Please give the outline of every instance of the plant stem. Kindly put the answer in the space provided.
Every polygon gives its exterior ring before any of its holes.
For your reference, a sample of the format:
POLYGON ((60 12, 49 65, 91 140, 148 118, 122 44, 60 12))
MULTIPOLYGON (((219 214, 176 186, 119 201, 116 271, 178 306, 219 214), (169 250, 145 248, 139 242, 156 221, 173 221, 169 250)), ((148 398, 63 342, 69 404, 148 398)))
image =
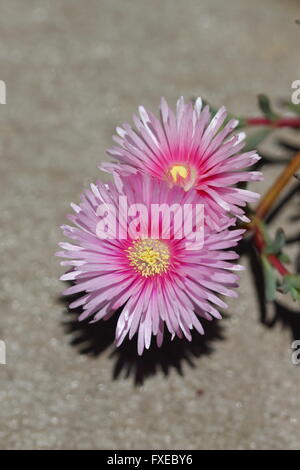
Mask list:
MULTIPOLYGON (((267 254, 267 258, 270 263, 282 276, 286 275, 291 274, 289 271, 276 256, 272 254, 267 254)), ((257 249, 260 253, 262 253, 264 249, 266 244, 262 233, 259 226, 257 225, 256 225, 254 237, 254 241, 257 249)))
POLYGON ((295 154, 295 155, 279 176, 275 182, 262 199, 258 206, 256 210, 256 215, 259 219, 263 219, 269 211, 277 199, 281 192, 292 177, 300 167, 300 152, 295 154))
MULTIPOLYGON (((291 178, 300 166, 300 152, 298 152, 292 159, 262 199, 257 208, 254 216, 248 226, 248 230, 254 230, 254 242, 256 247, 259 252, 263 252, 266 244, 261 228, 261 222, 270 210, 280 194, 291 178)), ((286 275, 290 273, 277 256, 270 254, 267 257, 270 263, 282 276, 286 275)))
POLYGON ((286 127, 299 128, 300 126, 300 118, 280 118, 277 120, 273 121, 269 119, 260 117, 255 117, 253 118, 246 118, 245 120, 247 125, 252 126, 269 126, 277 128, 278 127, 286 127))

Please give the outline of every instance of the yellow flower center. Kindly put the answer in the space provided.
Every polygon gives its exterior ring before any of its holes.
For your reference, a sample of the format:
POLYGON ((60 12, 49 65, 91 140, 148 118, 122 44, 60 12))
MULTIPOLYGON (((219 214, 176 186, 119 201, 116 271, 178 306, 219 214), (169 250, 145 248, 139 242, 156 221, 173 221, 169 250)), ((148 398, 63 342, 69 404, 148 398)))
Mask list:
POLYGON ((126 251, 131 266, 140 274, 145 277, 148 277, 164 273, 168 270, 170 263, 170 254, 168 245, 160 240, 144 239, 134 241, 130 247, 126 251))
POLYGON ((170 172, 174 182, 175 184, 177 181, 178 177, 182 177, 183 179, 187 178, 188 174, 188 170, 185 166, 181 165, 175 165, 171 167, 170 172))
POLYGON ((175 164, 171 166, 166 175, 166 178, 169 183, 170 187, 177 185, 181 187, 186 191, 190 190, 194 185, 196 181, 197 177, 197 173, 195 168, 182 164, 175 164))

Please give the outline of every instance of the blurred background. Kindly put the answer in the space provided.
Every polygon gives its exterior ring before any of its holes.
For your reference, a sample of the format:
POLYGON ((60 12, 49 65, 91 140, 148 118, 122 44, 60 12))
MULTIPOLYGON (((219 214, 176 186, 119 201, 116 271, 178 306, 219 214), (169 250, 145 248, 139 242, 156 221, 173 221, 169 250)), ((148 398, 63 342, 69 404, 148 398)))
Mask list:
MULTIPOLYGON (((300 29, 294 22, 300 15, 300 2, 296 0, 226 0, 176 0, 63 0, 0 0, 0 77, 7 85, 7 103, 0 106, 1 265, 1 301, 0 338, 6 342, 7 365, 0 365, 0 447, 4 449, 230 449, 300 448, 300 413, 299 408, 300 369, 291 364, 291 342, 300 337, 299 322, 295 305, 274 306, 262 314, 250 268, 241 276, 240 300, 232 300, 223 320, 207 326, 207 335, 204 339, 196 336, 192 344, 181 342, 167 343, 160 352, 155 349, 137 360, 135 344, 127 344, 117 352, 113 345, 113 323, 100 323, 91 327, 76 322, 76 316, 69 313, 59 295, 64 286, 58 279, 63 271, 53 254, 62 237, 59 230, 72 201, 77 202, 82 189, 99 176, 97 165, 105 158, 115 126, 129 120, 140 103, 156 112, 162 94, 173 104, 180 95, 190 98, 201 95, 215 106, 226 105, 231 112, 244 116, 257 115, 256 95, 263 92, 275 100, 290 99, 292 82, 300 77, 299 47, 300 29)), ((293 236, 299 229, 295 216, 300 207, 297 194, 276 220, 293 236)), ((264 182, 251 186, 263 193, 283 167, 277 162, 266 166, 264 182)), ((275 159, 281 159, 285 150, 270 139, 264 150, 275 159)), ((282 139, 297 140, 296 132, 282 131, 282 139)), ((290 251, 297 257, 297 246, 290 251)))

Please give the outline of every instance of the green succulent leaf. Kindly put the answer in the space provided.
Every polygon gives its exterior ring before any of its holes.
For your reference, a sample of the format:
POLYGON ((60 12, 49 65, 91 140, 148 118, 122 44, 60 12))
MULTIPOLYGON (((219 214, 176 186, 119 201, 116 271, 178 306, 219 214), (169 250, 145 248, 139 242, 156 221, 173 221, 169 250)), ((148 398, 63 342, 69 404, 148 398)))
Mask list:
POLYGON ((282 285, 282 289, 284 293, 286 293, 290 292, 292 296, 293 300, 298 301, 300 302, 300 275, 296 274, 288 274, 283 277, 282 285))
POLYGON ((269 99, 267 95, 263 94, 259 94, 258 97, 258 104, 260 109, 266 118, 272 121, 278 119, 278 114, 276 114, 273 110, 269 99))
POLYGON ((280 254, 285 244, 286 238, 284 232, 282 228, 279 228, 276 233, 275 238, 274 240, 269 242, 266 247, 265 249, 265 253, 268 254, 272 254, 276 255, 280 254))
POLYGON ((290 292, 291 292, 292 297, 294 301, 300 302, 300 291, 292 287, 290 292))
POLYGON ((291 260, 287 254, 283 252, 282 252, 277 255, 277 256, 280 261, 285 264, 287 264, 291 263, 291 260))
POLYGON ((288 289, 284 292, 288 292, 289 288, 292 287, 297 288, 295 289, 300 289, 300 275, 296 274, 288 274, 283 277, 283 283, 282 285, 284 290, 285 288, 288 289))
POLYGON ((262 255, 261 257, 264 276, 265 286, 265 292, 266 300, 268 301, 272 301, 274 300, 276 295, 277 281, 275 270, 273 268, 265 255, 262 255))

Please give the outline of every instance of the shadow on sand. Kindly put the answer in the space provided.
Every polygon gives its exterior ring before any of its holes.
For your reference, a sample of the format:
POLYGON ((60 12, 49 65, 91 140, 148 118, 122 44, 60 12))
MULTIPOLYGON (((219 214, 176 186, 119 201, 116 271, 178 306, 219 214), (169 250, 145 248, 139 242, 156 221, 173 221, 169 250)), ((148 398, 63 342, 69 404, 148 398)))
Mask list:
POLYGON ((60 301, 65 305, 63 326, 66 334, 71 336, 70 344, 75 347, 80 354, 85 354, 94 357, 98 356, 109 348, 113 348, 109 358, 114 362, 112 374, 113 379, 132 377, 135 385, 141 385, 150 376, 162 371, 166 377, 173 368, 179 375, 183 375, 183 364, 185 363, 191 367, 195 367, 194 359, 204 355, 209 355, 214 351, 213 342, 224 339, 223 331, 224 327, 219 321, 204 321, 205 336, 201 336, 196 331, 191 342, 183 339, 175 338, 172 342, 167 334, 162 345, 159 349, 153 341, 149 350, 144 351, 143 356, 138 356, 136 340, 127 340, 118 348, 114 347, 115 328, 120 311, 116 311, 109 320, 91 324, 86 321, 80 322, 76 319, 80 313, 79 309, 70 311, 67 306, 71 298, 60 297, 60 301))

